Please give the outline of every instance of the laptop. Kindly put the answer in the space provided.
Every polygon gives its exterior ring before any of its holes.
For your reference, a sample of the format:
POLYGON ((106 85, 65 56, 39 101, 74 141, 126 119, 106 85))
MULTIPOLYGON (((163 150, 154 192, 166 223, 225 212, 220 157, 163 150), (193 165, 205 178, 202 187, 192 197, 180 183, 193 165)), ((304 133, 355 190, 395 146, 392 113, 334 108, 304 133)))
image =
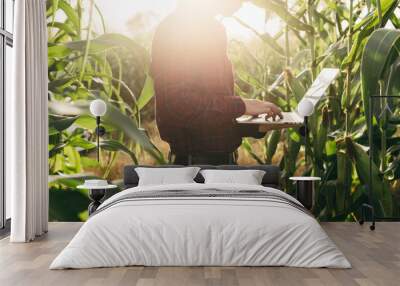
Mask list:
MULTIPOLYGON (((292 127, 303 125, 304 121, 304 117, 298 113, 298 105, 295 111, 291 112, 282 112, 283 118, 276 119, 275 121, 271 118, 267 118, 267 114, 262 114, 257 117, 245 115, 235 120, 240 124, 276 125, 272 129, 292 127)), ((312 103, 315 108, 318 103, 323 97, 331 84, 336 80, 340 73, 340 69, 330 68, 324 68, 321 72, 306 93, 302 99, 306 99, 312 103)))

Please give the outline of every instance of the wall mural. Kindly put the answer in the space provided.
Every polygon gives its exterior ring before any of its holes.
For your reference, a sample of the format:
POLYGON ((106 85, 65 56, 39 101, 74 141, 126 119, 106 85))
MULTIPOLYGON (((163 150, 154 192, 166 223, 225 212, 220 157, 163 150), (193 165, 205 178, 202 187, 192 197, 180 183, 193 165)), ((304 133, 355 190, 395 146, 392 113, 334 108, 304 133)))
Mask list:
MULTIPOLYGON (((399 96, 400 89, 400 25, 398 0, 364 1, 288 1, 248 0, 233 17, 219 20, 225 25, 228 35, 227 54, 234 68, 234 92, 244 100, 255 99, 273 104, 283 110, 294 110, 323 68, 340 67, 340 76, 329 88, 327 95, 318 105, 309 120, 309 134, 306 139, 299 128, 276 130, 261 136, 244 137, 238 145, 238 165, 273 164, 281 167, 283 188, 289 193, 294 193, 294 187, 289 178, 294 175, 313 175, 323 178, 317 187, 314 213, 321 221, 353 221, 362 204, 367 202, 368 184, 372 182, 373 190, 371 201, 380 217, 400 217, 399 112, 396 98, 387 99, 381 95, 399 96), (368 132, 373 135, 374 151, 373 162, 370 166, 368 132), (370 105, 372 96, 381 96, 374 99, 373 109, 370 105)), ((49 125, 50 219, 54 221, 78 221, 87 219, 88 193, 77 188, 86 178, 103 178, 120 185, 123 167, 132 164, 153 165, 170 163, 169 145, 161 138, 155 115, 155 91, 158 86, 151 63, 152 42, 157 26, 163 18, 174 10, 175 1, 115 1, 47 0, 49 85, 49 125), (96 120, 89 112, 90 101, 100 98, 107 102, 108 112, 101 120, 107 134, 100 140, 100 163, 96 158, 96 120)), ((197 47, 209 44, 206 37, 191 36, 197 47)), ((210 121, 210 135, 204 132, 197 140, 205 143, 215 128, 210 121)), ((180 61, 180 70, 188 71, 185 61, 180 61)), ((174 106, 174 102, 163 99, 165 106, 174 106)), ((165 69, 165 62, 155 70, 165 69)), ((182 107, 182 117, 186 101, 182 100, 182 107)), ((225 110, 226 106, 222 105, 218 110, 225 110)), ((203 86, 201 81, 192 84, 203 86)), ((222 68, 217 65, 211 71, 222 68)), ((196 58, 202 59, 199 51, 196 58)))

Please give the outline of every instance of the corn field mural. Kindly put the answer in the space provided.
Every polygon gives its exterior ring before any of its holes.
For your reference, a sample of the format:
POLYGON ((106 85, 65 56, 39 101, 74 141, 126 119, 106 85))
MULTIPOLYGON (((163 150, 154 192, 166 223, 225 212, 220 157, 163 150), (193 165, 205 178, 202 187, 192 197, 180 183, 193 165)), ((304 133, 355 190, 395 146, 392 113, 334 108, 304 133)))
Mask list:
MULTIPOLYGON (((236 21, 255 35, 254 41, 231 40, 230 56, 235 68, 237 94, 243 97, 272 101, 285 110, 293 110, 323 67, 339 67, 342 74, 311 118, 307 144, 298 129, 271 132, 262 140, 244 139, 240 152, 240 164, 277 164, 282 170, 282 184, 287 192, 294 193, 294 188, 289 179, 292 175, 314 175, 323 178, 317 189, 314 213, 321 220, 352 221, 359 217, 361 205, 368 200, 368 182, 373 181, 371 201, 379 217, 400 217, 400 112, 398 99, 374 98, 374 108, 370 109, 370 97, 383 95, 400 96, 400 9, 398 0, 301 0, 297 1, 253 0, 253 4, 265 10, 268 18, 280 19, 282 29, 273 36, 268 33, 260 33, 238 17, 236 21), (370 172, 368 133, 373 133, 374 151, 371 178, 370 172), (306 166, 305 161, 306 147, 308 156, 306 166)), ((100 9, 94 0, 47 0, 49 60, 49 148, 51 220, 86 220, 88 200, 86 192, 75 189, 87 177, 102 177, 118 183, 123 165, 130 164, 168 164, 168 150, 159 138, 154 121, 154 93, 152 81, 149 75, 150 44, 142 39, 109 32, 100 9), (91 100, 102 97, 109 105, 109 111, 104 119, 107 135, 102 141, 101 164, 95 158, 95 119, 89 115, 88 107, 91 100), (101 32, 92 28, 95 21, 101 23, 101 32)))

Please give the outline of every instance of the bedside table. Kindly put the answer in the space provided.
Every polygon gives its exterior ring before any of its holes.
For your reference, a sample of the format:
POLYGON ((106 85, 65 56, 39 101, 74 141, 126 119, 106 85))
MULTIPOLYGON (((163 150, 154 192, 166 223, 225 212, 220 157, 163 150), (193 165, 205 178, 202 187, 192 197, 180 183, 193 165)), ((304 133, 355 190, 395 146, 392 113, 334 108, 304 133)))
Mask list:
POLYGON ((320 181, 321 181, 321 177, 291 177, 290 180, 296 182, 297 189, 296 190, 296 199, 301 203, 309 210, 313 210, 312 209, 314 205, 314 198, 315 182, 320 181))
POLYGON ((81 185, 76 188, 81 189, 85 189, 89 190, 89 197, 92 202, 89 204, 88 208, 89 216, 94 213, 101 204, 101 200, 104 198, 107 189, 114 189, 118 187, 119 186, 113 185, 95 186, 81 185))

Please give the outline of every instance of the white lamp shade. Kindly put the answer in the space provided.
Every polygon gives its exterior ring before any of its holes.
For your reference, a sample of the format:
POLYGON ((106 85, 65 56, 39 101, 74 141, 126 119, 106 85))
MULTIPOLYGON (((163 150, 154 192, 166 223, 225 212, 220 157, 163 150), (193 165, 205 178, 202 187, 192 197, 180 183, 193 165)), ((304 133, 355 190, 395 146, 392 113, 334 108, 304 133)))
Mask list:
POLYGON ((90 105, 90 111, 94 116, 99 117, 103 116, 105 115, 107 111, 107 107, 106 103, 103 100, 99 99, 95 99, 97 100, 93 100, 90 105))
POLYGON ((314 105, 311 101, 307 99, 302 99, 298 106, 298 111, 299 115, 303 117, 307 117, 311 116, 314 112, 314 105))

